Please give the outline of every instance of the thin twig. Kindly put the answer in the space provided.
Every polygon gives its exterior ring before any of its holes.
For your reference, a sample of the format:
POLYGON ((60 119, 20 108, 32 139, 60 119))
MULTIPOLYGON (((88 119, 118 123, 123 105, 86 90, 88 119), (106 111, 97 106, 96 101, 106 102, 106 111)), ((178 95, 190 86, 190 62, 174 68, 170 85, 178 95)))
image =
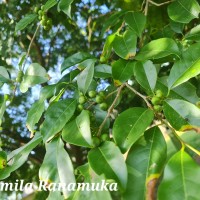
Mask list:
POLYGON ((133 92, 137 95, 141 97, 145 102, 150 109, 153 109, 151 105, 148 101, 146 96, 144 95, 143 95, 130 86, 128 83, 125 84, 126 86, 127 87, 133 92))
POLYGON ((108 94, 105 98, 106 99, 118 91, 119 90, 116 90, 108 94))
POLYGON ((32 45, 38 31, 40 27, 40 23, 37 27, 35 32, 30 42, 27 52, 25 60, 23 64, 22 71, 24 70, 25 66, 26 63, 29 56, 32 45))
POLYGON ((123 84, 118 88, 117 93, 117 94, 113 102, 109 108, 106 116, 104 120, 100 126, 98 131, 97 136, 100 136, 102 130, 107 120, 110 116, 118 99, 120 95, 122 90, 125 86, 125 84, 123 84))

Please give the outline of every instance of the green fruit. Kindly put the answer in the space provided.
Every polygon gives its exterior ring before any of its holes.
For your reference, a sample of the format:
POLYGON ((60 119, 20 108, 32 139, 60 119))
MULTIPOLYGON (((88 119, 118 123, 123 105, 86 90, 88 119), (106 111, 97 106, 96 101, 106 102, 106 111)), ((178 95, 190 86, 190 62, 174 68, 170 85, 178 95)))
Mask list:
POLYGON ((52 20, 50 19, 48 19, 47 22, 48 25, 52 26, 52 20))
POLYGON ((80 104, 84 104, 86 102, 86 98, 84 96, 80 96, 79 98, 79 102, 80 104))
POLYGON ((0 170, 5 168, 7 164, 7 156, 6 152, 2 151, 0 151, 0 170))
POLYGON ((103 63, 104 63, 108 60, 103 56, 100 57, 100 62, 103 63))
POLYGON ((105 111, 106 109, 107 111, 108 107, 107 103, 104 102, 99 105, 101 109, 105 111))
POLYGON ((161 98, 163 97, 163 92, 160 90, 156 90, 155 95, 156 93, 156 97, 161 98))
POLYGON ((46 20, 47 21, 48 19, 47 15, 43 15, 42 18, 42 20, 46 20))
POLYGON ((110 138, 108 134, 106 133, 105 133, 101 135, 101 139, 103 142, 106 141, 110 140, 110 138))
POLYGON ((161 102, 160 98, 159 98, 155 96, 154 96, 151 101, 153 105, 157 105, 161 103, 161 102))
POLYGON ((77 107, 79 111, 82 111, 84 108, 82 104, 79 104, 77 107))
POLYGON ((154 107, 153 107, 156 112, 161 112, 162 110, 162 106, 158 105, 154 105, 154 107))
POLYGON ((105 97, 105 95, 104 91, 100 91, 99 94, 100 96, 105 97))
POLYGON ((197 103, 196 101, 196 105, 199 109, 200 107, 200 101, 198 101, 197 103))
POLYGON ((97 95, 95 100, 96 100, 97 103, 101 103, 105 100, 104 99, 102 96, 98 95, 97 95))
POLYGON ((35 7, 34 10, 35 13, 38 13, 39 9, 39 7, 35 7))
POLYGON ((41 20, 40 23, 42 26, 46 26, 46 20, 41 20))
POLYGON ((20 70, 18 73, 16 80, 17 83, 21 83, 24 75, 23 73, 24 72, 20 70))
POLYGON ((88 94, 88 96, 92 98, 96 97, 96 91, 89 91, 88 94))
POLYGON ((41 20, 43 18, 40 16, 38 16, 38 19, 41 20))
POLYGON ((94 147, 98 147, 101 143, 101 140, 97 137, 95 135, 92 139, 94 147))
POLYGON ((41 8, 41 10, 45 11, 44 10, 44 5, 42 5, 41 8))
POLYGON ((43 11, 41 10, 38 11, 39 16, 42 16, 43 15, 43 11))

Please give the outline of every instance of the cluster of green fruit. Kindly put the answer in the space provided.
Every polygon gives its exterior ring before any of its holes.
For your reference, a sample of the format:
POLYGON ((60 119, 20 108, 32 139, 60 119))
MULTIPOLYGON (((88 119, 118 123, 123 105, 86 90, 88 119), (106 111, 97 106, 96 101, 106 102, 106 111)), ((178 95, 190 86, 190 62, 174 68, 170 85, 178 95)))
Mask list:
POLYGON ((0 151, 0 170, 4 169, 6 167, 7 163, 7 156, 6 152, 2 151, 0 151))
POLYGON ((102 142, 109 141, 110 139, 109 134, 107 133, 103 133, 103 135, 102 133, 100 137, 94 136, 92 138, 94 147, 98 147, 102 142))
POLYGON ((151 101, 153 105, 154 110, 157 112, 161 112, 163 108, 162 109, 162 104, 164 96, 161 90, 156 90, 155 95, 152 97, 151 101))
POLYGON ((35 7, 34 12, 38 14, 39 15, 38 18, 40 20, 40 24, 43 26, 44 30, 45 30, 49 31, 52 27, 52 19, 48 17, 46 11, 44 9, 44 5, 42 5, 41 8, 37 7, 35 7))
MULTIPOLYGON (((95 102, 100 105, 99 106, 103 111, 104 109, 104 111, 108 109, 108 106, 106 102, 105 101, 105 93, 102 91, 101 90, 98 94, 96 91, 92 90, 93 91, 89 91, 87 95, 89 98, 94 99, 95 97, 95 102)), ((87 97, 82 94, 84 93, 80 93, 79 95, 79 99, 78 102, 79 100, 78 110, 81 111, 84 109, 83 103, 84 105, 87 101, 87 97)))

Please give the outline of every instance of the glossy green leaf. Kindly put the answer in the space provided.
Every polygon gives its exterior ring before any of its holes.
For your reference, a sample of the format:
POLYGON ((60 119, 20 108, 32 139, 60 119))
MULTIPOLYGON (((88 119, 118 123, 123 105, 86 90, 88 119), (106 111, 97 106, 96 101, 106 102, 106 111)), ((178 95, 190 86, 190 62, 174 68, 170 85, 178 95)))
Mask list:
POLYGON ((47 11, 48 10, 58 3, 56 0, 48 0, 44 5, 44 11, 47 11))
POLYGON ((113 79, 118 80, 121 82, 124 82, 128 80, 133 74, 134 70, 133 70, 135 66, 135 62, 133 61, 128 61, 120 59, 121 60, 118 60, 112 64, 112 73, 113 79))
POLYGON ((189 0, 191 1, 185 0, 176 0, 169 5, 168 10, 168 14, 170 18, 174 21, 182 23, 189 23, 192 19, 197 18, 200 12, 200 7, 197 1, 195 0, 189 0))
POLYGON ((6 179, 6 178, 10 176, 11 173, 20 167, 27 161, 28 157, 28 156, 33 149, 42 141, 42 136, 38 133, 36 133, 36 134, 32 140, 25 145, 15 150, 8 155, 8 159, 9 161, 7 167, 1 170, 0 176, 0 180, 6 179))
POLYGON ((121 113, 120 114, 116 119, 113 126, 113 136, 116 143, 119 147, 123 153, 127 151, 143 134, 146 129, 151 123, 153 119, 153 111, 148 109, 136 107, 134 108, 130 108, 121 113))
POLYGON ((52 85, 48 85, 42 88, 40 94, 39 100, 42 101, 43 101, 53 96, 55 92, 56 88, 56 84, 52 85))
POLYGON ((100 147, 92 149, 88 154, 88 157, 89 163, 93 170, 99 175, 103 174, 105 175, 107 179, 113 179, 119 183, 119 184, 123 189, 126 188, 127 182, 127 170, 125 162, 123 156, 120 151, 118 147, 112 142, 104 142, 100 147))
POLYGON ((49 79, 49 77, 46 71, 42 66, 37 63, 32 63, 28 68, 25 73, 23 79, 23 80, 20 85, 20 89, 22 93, 23 93, 27 92, 28 88, 38 84, 41 84, 47 82, 49 79))
POLYGON ((122 35, 116 35, 116 36, 113 42, 113 48, 116 54, 120 57, 124 59, 129 59, 134 57, 136 53, 136 50, 137 38, 134 32, 130 30, 128 30, 122 35))
POLYGON ((83 52, 79 52, 77 53, 76 53, 65 59, 61 66, 61 70, 62 72, 70 67, 82 62, 87 59, 91 58, 92 57, 89 53, 83 52))
POLYGON ((71 18, 71 4, 72 4, 74 0, 61 0, 58 4, 58 10, 59 12, 62 11, 71 18))
POLYGON ((8 72, 5 67, 1 66, 0 67, 0 84, 3 83, 10 82, 10 78, 8 72))
POLYGON ((172 19, 170 22, 170 28, 176 33, 182 34, 183 32, 183 31, 185 24, 173 21, 172 19))
POLYGON ((144 30, 146 23, 146 16, 145 18, 144 14, 137 12, 128 12, 125 16, 125 21, 132 30, 136 33, 139 38, 144 30))
POLYGON ((173 127, 178 130, 183 130, 188 127, 193 126, 191 127, 195 126, 200 127, 200 109, 196 106, 195 105, 190 103, 183 100, 173 99, 174 100, 169 100, 165 101, 163 107, 164 113, 166 118, 173 127))
POLYGON ((91 147, 92 147, 92 142, 90 126, 90 119, 88 111, 84 110, 83 110, 79 116, 74 120, 66 124, 62 132, 63 139, 67 142, 73 144, 80 146, 91 147))
POLYGON ((15 27, 15 32, 19 31, 24 29, 30 24, 37 18, 37 14, 31 14, 27 15, 18 22, 15 27))
POLYGON ((196 26, 189 31, 185 36, 186 41, 187 40, 198 41, 199 43, 200 39, 200 25, 198 25, 196 26))
POLYGON ((108 78, 112 76, 112 70, 111 66, 105 64, 102 64, 95 66, 94 71, 94 76, 98 78, 108 78))
POLYGON ((54 199, 59 200, 64 200, 64 198, 61 194, 61 192, 55 191, 51 192, 50 191, 48 198, 45 200, 56 200, 54 199))
POLYGON ((197 76, 199 73, 200 75, 200 66, 199 68, 200 61, 200 57, 199 53, 200 43, 196 43, 188 48, 184 53, 183 51, 183 59, 182 59, 174 64, 170 72, 170 73, 168 81, 168 85, 169 89, 172 88, 173 88, 185 82, 191 78, 197 76))
POLYGON ((5 96, 0 95, 0 127, 2 123, 2 119, 6 109, 6 100, 5 96))
POLYGON ((92 81, 94 73, 94 59, 93 62, 88 65, 78 76, 77 78, 77 82, 79 90, 85 94, 87 91, 92 81))
POLYGON ((72 99, 65 99, 67 100, 62 100, 54 103, 48 108, 45 114, 45 119, 42 125, 41 129, 41 133, 43 136, 44 141, 46 141, 51 137, 55 135, 56 133, 60 132, 65 125, 70 119, 73 115, 75 111, 76 107, 76 100, 72 99))
POLYGON ((123 199, 130 200, 149 199, 150 196, 154 196, 156 189, 156 185, 164 167, 165 162, 166 158, 166 145, 165 140, 162 133, 158 127, 154 127, 145 132, 144 136, 138 142, 134 144, 130 150, 126 161, 128 169, 128 181, 127 188, 123 196, 123 199))
POLYGON ((154 60, 162 58, 169 56, 173 56, 175 59, 179 56, 180 52, 180 51, 176 43, 173 39, 167 38, 159 38, 161 39, 154 40, 150 42, 143 47, 141 49, 137 55, 136 55, 135 59, 142 61, 149 60, 154 60))
POLYGON ((198 200, 200 195, 199 186, 200 186, 199 182, 200 176, 200 166, 182 149, 171 158, 167 164, 165 169, 164 172, 164 176, 162 181, 158 189, 158 199, 161 200, 193 200, 198 200))
MULTIPOLYGON (((67 152, 65 151, 63 141, 59 138, 57 138, 50 142, 51 143, 46 144, 46 154, 42 165, 40 168, 39 172, 39 176, 40 180, 50 183, 62 183, 64 186, 64 183, 67 187, 70 183, 75 183, 75 179, 73 171, 73 166, 70 158, 67 152), (65 177, 64 174, 68 174, 65 177)), ((64 193, 64 197, 67 198, 70 196, 71 191, 66 188, 67 189, 63 189, 62 192, 64 193)))
POLYGON ((169 99, 180 99, 191 102, 191 103, 195 104, 199 101, 199 97, 198 97, 196 92, 197 88, 189 82, 186 82, 176 87, 171 90, 170 91, 168 95, 168 92, 167 77, 162 77, 157 80, 156 90, 159 89, 163 92, 164 96, 168 96, 169 99))
POLYGON ((154 89, 156 85, 157 77, 157 71, 155 65, 150 61, 148 61, 144 63, 140 62, 137 62, 134 69, 135 77, 139 84, 145 89, 149 92, 153 93, 154 89))

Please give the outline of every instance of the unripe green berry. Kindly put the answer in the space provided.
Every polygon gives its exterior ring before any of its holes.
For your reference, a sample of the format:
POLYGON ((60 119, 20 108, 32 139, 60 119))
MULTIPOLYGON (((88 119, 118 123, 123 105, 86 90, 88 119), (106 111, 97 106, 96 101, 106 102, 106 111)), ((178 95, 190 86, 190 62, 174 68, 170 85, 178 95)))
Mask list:
POLYGON ((92 98, 96 97, 96 91, 89 91, 88 94, 89 97, 92 98))
POLYGON ((100 57, 100 62, 103 63, 105 63, 107 61, 105 57, 103 56, 100 57))
POLYGON ((42 17, 42 20, 46 20, 47 22, 48 18, 47 15, 44 14, 42 17))
POLYGON ((41 8, 42 11, 44 11, 44 5, 42 5, 41 8))
POLYGON ((38 19, 41 20, 43 18, 40 16, 38 16, 38 19))
POLYGON ((47 20, 47 24, 52 26, 52 21, 53 20, 49 19, 47 20))
POLYGON ((104 91, 100 91, 99 94, 100 96, 105 97, 105 95, 104 91))
POLYGON ((83 105, 81 104, 80 103, 77 107, 78 110, 81 111, 84 109, 83 105))
POLYGON ((154 107, 153 107, 156 112, 161 112, 162 110, 162 106, 158 105, 154 105, 154 107))
POLYGON ((106 141, 110 140, 110 138, 108 134, 106 133, 105 133, 101 135, 101 139, 103 142, 106 141))
POLYGON ((157 96, 155 97, 162 98, 163 96, 163 92, 160 90, 156 90, 155 95, 157 96))
POLYGON ((34 9, 34 12, 37 13, 38 13, 39 9, 40 8, 36 6, 34 9))
POLYGON ((92 139, 94 147, 98 147, 101 143, 101 140, 97 137, 95 135, 92 139))
POLYGON ((157 105, 161 103, 161 102, 160 98, 159 98, 155 96, 154 96, 151 101, 153 105, 157 105))
POLYGON ((101 103, 105 100, 104 99, 102 96, 98 95, 97 95, 95 100, 96 100, 97 103, 101 103))
POLYGON ((86 102, 86 98, 84 96, 80 96, 79 98, 79 102, 80 104, 84 104, 86 102))
POLYGON ((7 156, 6 152, 2 151, 0 151, 0 170, 4 169, 6 167, 7 163, 7 156))
POLYGON ((43 15, 43 11, 41 10, 38 11, 39 16, 42 16, 43 15))
POLYGON ((21 83, 24 75, 23 73, 24 72, 20 70, 18 73, 16 80, 17 83, 21 83))
POLYGON ((197 103, 196 101, 196 105, 199 109, 200 107, 200 101, 198 101, 197 103))
POLYGON ((101 109, 105 111, 106 109, 107 111, 108 107, 107 103, 104 102, 99 105, 101 109))

